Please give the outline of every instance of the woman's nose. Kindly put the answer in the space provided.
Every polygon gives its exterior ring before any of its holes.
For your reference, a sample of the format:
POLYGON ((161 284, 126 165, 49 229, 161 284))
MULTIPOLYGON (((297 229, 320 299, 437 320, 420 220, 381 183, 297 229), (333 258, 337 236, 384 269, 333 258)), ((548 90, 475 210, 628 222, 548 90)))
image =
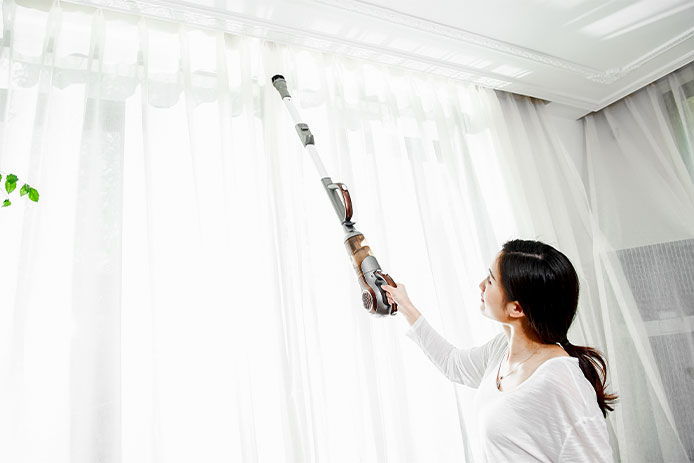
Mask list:
POLYGON ((484 291, 485 287, 485 285, 486 279, 484 279, 480 282, 479 287, 482 291, 484 291))

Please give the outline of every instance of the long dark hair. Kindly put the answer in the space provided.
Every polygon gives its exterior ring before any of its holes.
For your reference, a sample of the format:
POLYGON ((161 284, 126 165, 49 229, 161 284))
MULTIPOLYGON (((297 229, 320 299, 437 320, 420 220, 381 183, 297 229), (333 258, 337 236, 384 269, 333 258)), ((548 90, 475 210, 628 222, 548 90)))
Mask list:
POLYGON ((580 367, 585 376, 595 389, 599 406, 605 418, 619 397, 606 391, 607 363, 600 351, 589 347, 573 345, 567 340, 567 332, 576 314, 579 291, 579 283, 577 273, 567 257, 553 247, 539 241, 511 240, 504 244, 499 257, 499 265, 501 284, 508 301, 518 301, 531 327, 543 343, 559 343, 569 355, 578 359, 580 367))

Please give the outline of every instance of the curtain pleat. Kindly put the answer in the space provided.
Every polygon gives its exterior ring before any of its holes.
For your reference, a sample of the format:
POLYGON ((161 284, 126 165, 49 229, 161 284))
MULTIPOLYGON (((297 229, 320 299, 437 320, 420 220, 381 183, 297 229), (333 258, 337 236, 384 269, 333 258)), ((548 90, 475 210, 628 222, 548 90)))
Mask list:
POLYGON ((623 395, 617 422, 621 456, 626 461, 689 461, 694 459, 693 420, 690 392, 694 384, 689 372, 694 365, 693 306, 688 294, 694 292, 694 210, 691 162, 691 117, 694 92, 694 67, 688 65, 622 100, 585 119, 586 154, 588 165, 588 189, 594 221, 596 267, 600 272, 598 280, 602 306, 611 308, 603 317, 610 323, 606 333, 608 342, 613 345, 613 377, 617 388, 632 391, 623 395))
MULTIPOLYGON (((601 348, 610 362, 610 384, 622 399, 608 419, 615 456, 625 461, 685 460, 687 424, 672 380, 687 381, 692 341, 652 335, 672 331, 670 319, 644 319, 641 298, 633 264, 644 247, 691 240, 691 106, 687 74, 668 76, 670 94, 653 92, 585 119, 589 181, 585 185, 542 108, 525 98, 434 77, 255 39, 68 4, 6 0, 2 5, 3 26, 0 58, 0 174, 13 173, 42 192, 37 204, 18 198, 2 210, 0 288, 0 461, 251 462, 454 462, 470 459, 471 391, 448 383, 404 335, 405 325, 397 319, 366 315, 340 228, 309 156, 304 151, 270 77, 283 73, 332 180, 347 183, 355 207, 354 218, 385 271, 404 284, 417 307, 453 343, 461 347, 480 345, 500 330, 478 314, 479 283, 503 241, 517 237, 543 240, 565 251, 579 271, 582 286, 579 312, 570 334, 572 342, 601 348), (682 371, 670 374, 663 366, 679 355, 682 371), (645 177, 620 178, 624 164, 645 177), (652 118, 647 107, 661 108, 652 118)), ((688 324, 687 298, 676 296, 675 315, 688 324)), ((686 295, 691 272, 676 289, 686 295)))

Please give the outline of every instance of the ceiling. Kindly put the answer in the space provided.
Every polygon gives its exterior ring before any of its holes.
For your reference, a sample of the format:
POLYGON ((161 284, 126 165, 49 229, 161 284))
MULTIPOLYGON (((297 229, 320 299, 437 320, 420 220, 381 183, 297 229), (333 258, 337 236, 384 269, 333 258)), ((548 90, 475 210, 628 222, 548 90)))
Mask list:
POLYGON ((254 36, 330 52, 334 52, 441 75, 550 101, 549 108, 559 115, 576 118, 600 109, 653 81, 694 60, 694 0, 421 0, 186 0, 66 0, 72 2, 254 36))

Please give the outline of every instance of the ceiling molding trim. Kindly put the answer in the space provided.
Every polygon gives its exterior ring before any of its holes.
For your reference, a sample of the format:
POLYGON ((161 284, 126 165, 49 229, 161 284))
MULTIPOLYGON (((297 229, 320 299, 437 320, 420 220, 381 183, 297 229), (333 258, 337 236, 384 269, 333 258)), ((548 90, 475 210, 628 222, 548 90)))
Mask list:
POLYGON ((416 16, 357 0, 305 0, 311 3, 324 5, 364 15, 421 31, 450 38, 467 44, 489 49, 516 57, 533 61, 582 75, 587 78, 594 75, 598 75, 602 73, 600 69, 594 68, 530 49, 450 26, 445 25, 416 16))
POLYGON ((621 68, 613 68, 601 73, 589 76, 588 79, 601 84, 611 84, 641 67, 658 56, 694 37, 694 27, 693 27, 676 37, 663 44, 636 60, 621 68))
POLYGON ((631 73, 653 59, 694 36, 694 27, 679 36, 652 50, 643 56, 623 67, 601 70, 543 53, 536 50, 515 45, 485 36, 435 22, 387 8, 375 5, 358 0, 305 0, 313 3, 325 5, 381 19, 396 24, 458 40, 465 43, 490 49, 516 57, 522 58, 579 74, 591 81, 604 85, 609 85, 631 73))
POLYGON ((266 40, 308 48, 321 52, 328 52, 371 61, 419 72, 423 72, 484 87, 518 93, 523 91, 538 98, 550 99, 561 103, 587 109, 596 107, 597 102, 583 99, 561 92, 551 91, 515 78, 425 56, 375 46, 279 24, 229 11, 197 6, 170 0, 61 0, 62 2, 135 15, 239 35, 245 35, 266 40), (514 88, 507 88, 512 83, 514 88))
POLYGON ((679 57, 673 60, 633 82, 631 82, 627 85, 612 93, 607 97, 602 99, 598 105, 598 109, 602 109, 611 104, 652 83, 661 78, 694 61, 694 49, 683 57, 679 57))

